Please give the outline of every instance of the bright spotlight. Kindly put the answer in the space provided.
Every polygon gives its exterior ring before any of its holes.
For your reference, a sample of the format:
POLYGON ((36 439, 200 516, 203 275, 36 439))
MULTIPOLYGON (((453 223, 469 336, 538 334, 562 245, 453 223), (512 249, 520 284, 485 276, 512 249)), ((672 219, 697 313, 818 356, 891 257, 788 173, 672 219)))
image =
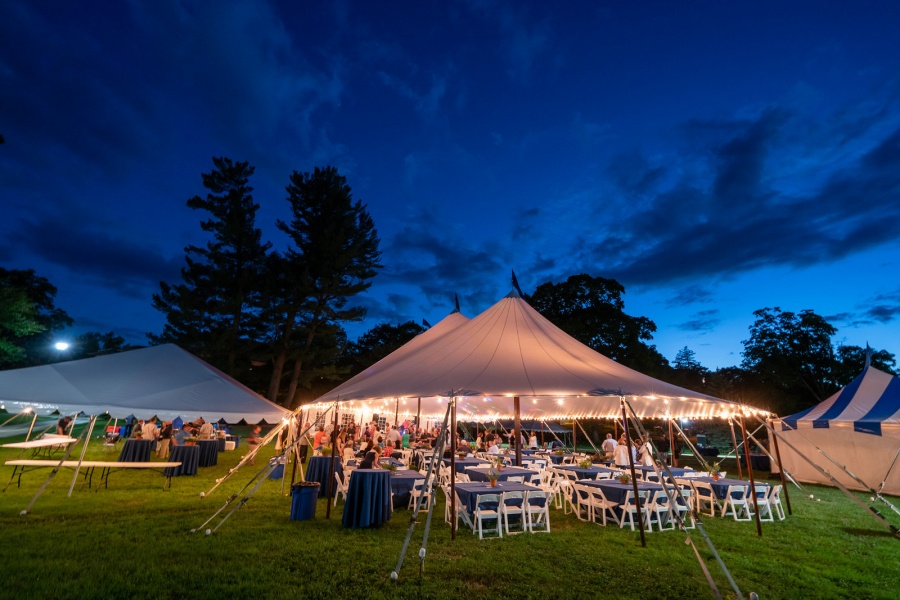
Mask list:
POLYGON ((59 351, 63 351, 67 350, 70 346, 70 344, 66 342, 62 341, 54 343, 54 348, 59 351))

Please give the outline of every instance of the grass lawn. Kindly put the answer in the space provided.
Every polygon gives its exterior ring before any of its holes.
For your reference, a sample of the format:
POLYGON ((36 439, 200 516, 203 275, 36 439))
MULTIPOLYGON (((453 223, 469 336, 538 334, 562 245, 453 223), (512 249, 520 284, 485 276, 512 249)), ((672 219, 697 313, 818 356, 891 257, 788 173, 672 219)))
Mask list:
MULTIPOLYGON (((212 536, 192 532, 246 484, 258 467, 245 467, 204 500, 199 497, 240 460, 241 451, 219 453, 219 466, 200 470, 199 476, 174 478, 172 490, 162 491, 163 478, 155 472, 125 471, 113 473, 109 489, 78 488, 67 498, 72 472, 65 469, 53 480, 27 516, 19 515, 49 476, 49 468, 25 474, 20 489, 13 483, 0 497, 0 597, 17 598, 367 598, 641 598, 713 598, 705 578, 682 532, 650 533, 643 549, 637 532, 582 522, 557 510, 550 511, 552 532, 480 541, 464 529, 453 542, 443 518, 442 493, 436 507, 423 577, 419 577, 418 550, 426 520, 422 514, 398 582, 390 581, 409 523, 410 512, 401 510, 381 529, 347 531, 341 527, 341 501, 326 520, 326 502, 320 499, 315 521, 293 522, 289 519, 291 499, 280 494, 280 481, 270 480, 212 536)), ((756 536, 755 524, 705 518, 706 530, 745 596, 754 590, 763 598, 812 598, 895 599, 900 597, 900 541, 836 489, 807 486, 817 499, 811 501, 792 486, 793 515, 783 522, 763 523, 763 537, 756 536)), ((735 597, 699 534, 692 534, 724 597, 735 597)), ((114 461, 115 457, 93 441, 85 458, 114 461)), ((883 504, 878 510, 897 526, 900 518, 883 504)), ((0 449, 0 461, 18 458, 18 451, 0 449)), ((5 485, 13 468, 3 466, 1 483, 5 485)))

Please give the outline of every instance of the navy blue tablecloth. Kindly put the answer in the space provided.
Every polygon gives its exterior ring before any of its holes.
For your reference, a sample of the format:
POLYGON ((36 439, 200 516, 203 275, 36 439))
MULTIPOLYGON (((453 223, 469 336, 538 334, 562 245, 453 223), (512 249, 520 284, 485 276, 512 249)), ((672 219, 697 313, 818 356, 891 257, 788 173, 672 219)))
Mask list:
MULTIPOLYGON (((329 481, 331 481, 332 496, 336 495, 337 485, 333 474, 329 474, 329 469, 332 458, 323 456, 314 456, 309 458, 306 474, 306 482, 320 482, 319 498, 327 496, 329 481)), ((334 467, 332 473, 338 473, 339 477, 343 480, 343 468, 339 458, 335 455, 334 460, 334 467)))
POLYGON ((199 467, 209 467, 217 465, 218 444, 217 440, 198 440, 197 445, 199 449, 199 467))
POLYGON ((390 473, 390 482, 393 495, 393 505, 394 509, 399 509, 406 508, 409 504, 410 494, 416 481, 424 481, 425 477, 417 471, 411 470, 399 470, 390 473))
POLYGON ((351 476, 342 518, 342 526, 346 528, 358 528, 380 526, 391 518, 392 509, 391 502, 391 475, 389 471, 382 469, 356 469, 351 476))
MULTIPOLYGON (((473 467, 480 467, 489 465, 491 462, 477 458, 469 458, 461 459, 457 458, 455 461, 455 467, 456 473, 465 473, 468 468, 473 467)), ((441 460, 444 466, 449 468, 451 459, 445 458, 441 460)))
MULTIPOLYGON (((526 482, 530 481, 533 476, 538 475, 537 471, 530 470, 518 467, 505 467, 499 471, 498 480, 502 482, 513 476, 524 476, 526 482)), ((470 468, 466 472, 471 482, 489 482, 488 473, 491 467, 483 468, 470 468)))
MULTIPOLYGON (((645 466, 635 466, 636 472, 642 472, 645 478, 649 474, 655 474, 655 469, 651 466, 645 466)), ((683 468, 669 467, 669 468, 672 473, 673 477, 680 477, 684 475, 688 470, 683 468)), ((665 476, 665 469, 660 468, 661 473, 665 476)))
MULTIPOLYGON (((580 484, 591 487, 597 487, 602 490, 607 500, 620 504, 624 502, 627 492, 634 490, 632 483, 624 484, 614 480, 598 480, 596 481, 581 481, 580 484)), ((638 482, 638 489, 642 491, 645 490, 659 490, 663 489, 661 484, 645 482, 638 482)))
POLYGON ((593 466, 586 469, 576 465, 562 465, 555 468, 558 470, 575 472, 579 479, 595 479, 598 474, 603 473, 608 473, 612 474, 620 472, 615 469, 605 467, 593 466))
MULTIPOLYGON (((716 481, 711 477, 697 477, 690 480, 695 481, 700 481, 710 484, 714 492, 719 500, 725 500, 726 498, 729 486, 744 488, 749 488, 750 484, 749 481, 727 478, 720 478, 716 481)), ((757 482, 757 485, 770 485, 764 482, 757 482)))
POLYGON ((487 483, 460 483, 456 484, 455 489, 460 501, 468 513, 474 513, 475 505, 478 496, 486 494, 501 494, 506 491, 520 491, 524 492, 535 491, 540 491, 540 488, 527 484, 504 482, 499 482, 496 487, 492 487, 487 483))
POLYGON ((133 438, 125 439, 125 443, 118 458, 118 462, 150 462, 150 453, 155 448, 156 440, 146 440, 133 438))
POLYGON ((570 453, 560 455, 560 454, 551 453, 548 456, 550 460, 551 460, 553 464, 562 464, 563 459, 567 457, 571 457, 574 455, 570 453))
POLYGON ((217 438, 217 442, 218 444, 217 448, 218 452, 224 452, 225 450, 225 445, 226 441, 224 437, 220 437, 222 438, 217 438))
POLYGON ((197 446, 181 446, 173 446, 171 450, 171 455, 168 460, 172 462, 181 462, 182 464, 178 467, 166 467, 163 473, 167 476, 197 475, 200 456, 200 448, 197 446))

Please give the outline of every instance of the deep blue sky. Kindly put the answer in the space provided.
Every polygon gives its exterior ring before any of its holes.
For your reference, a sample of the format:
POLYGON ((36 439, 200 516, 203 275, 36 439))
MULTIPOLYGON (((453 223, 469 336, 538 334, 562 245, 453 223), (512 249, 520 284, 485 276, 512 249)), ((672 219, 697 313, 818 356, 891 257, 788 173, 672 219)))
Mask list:
POLYGON ((164 320, 149 304, 160 280, 177 281, 186 245, 206 243, 198 222, 206 216, 185 207, 217 155, 253 163, 260 227, 277 248, 287 243, 273 222, 289 218, 284 190, 291 172, 332 164, 347 177, 355 196, 368 205, 382 240, 384 268, 365 299, 370 317, 348 330, 353 337, 381 322, 438 321, 452 309, 453 292, 459 294, 464 315, 475 316, 509 291, 511 268, 527 293, 543 282, 582 272, 618 279, 626 286, 626 312, 651 318, 660 327, 653 341, 669 360, 685 345, 710 369, 738 364, 754 309, 815 310, 839 328, 837 341, 900 352, 900 49, 900 2, 554 2, 538 1, 272 2, 254 1, 5 2, 0 17, 0 208, 0 267, 33 268, 59 288, 57 303, 78 322, 72 333, 113 330, 138 344, 164 320))

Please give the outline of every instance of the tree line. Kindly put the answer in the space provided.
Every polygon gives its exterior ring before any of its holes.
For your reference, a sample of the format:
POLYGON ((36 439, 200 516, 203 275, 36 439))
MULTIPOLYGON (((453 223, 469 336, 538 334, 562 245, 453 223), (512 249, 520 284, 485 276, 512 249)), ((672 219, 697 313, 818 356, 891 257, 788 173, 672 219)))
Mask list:
MULTIPOLYGON (((223 157, 213 159, 213 170, 201 175, 206 197, 193 196, 186 205, 203 214, 199 227, 210 237, 204 246, 187 245, 180 281, 162 282, 151 303, 167 319, 161 333, 147 333, 150 344, 175 343, 276 402, 291 407, 320 395, 395 350, 425 329, 413 322, 377 325, 354 341, 349 341, 343 325, 364 319, 367 310, 353 299, 369 288, 382 265, 377 230, 365 204, 355 199, 345 177, 331 166, 291 174, 286 189, 290 220, 275 222, 286 248, 277 252, 255 223, 258 209, 250 183, 255 167, 223 157)), ((651 343, 656 326, 650 318, 625 313, 625 286, 614 280, 580 273, 558 283, 546 282, 522 297, 546 318, 583 343, 621 364, 665 381, 725 399, 738 400, 784 415, 811 406, 851 381, 865 365, 866 349, 833 343, 837 329, 813 311, 787 312, 777 307, 759 309, 744 345, 742 364, 712 371, 702 366, 688 347, 682 348, 671 363, 651 343)), ((56 287, 32 271, 0 270, 0 369, 53 362, 49 347, 50 336, 74 324, 64 311, 54 306, 56 287)), ((70 359, 129 349, 122 338, 112 332, 83 334, 76 339, 70 359)), ((884 349, 870 352, 871 364, 893 374, 895 356, 884 349)))

